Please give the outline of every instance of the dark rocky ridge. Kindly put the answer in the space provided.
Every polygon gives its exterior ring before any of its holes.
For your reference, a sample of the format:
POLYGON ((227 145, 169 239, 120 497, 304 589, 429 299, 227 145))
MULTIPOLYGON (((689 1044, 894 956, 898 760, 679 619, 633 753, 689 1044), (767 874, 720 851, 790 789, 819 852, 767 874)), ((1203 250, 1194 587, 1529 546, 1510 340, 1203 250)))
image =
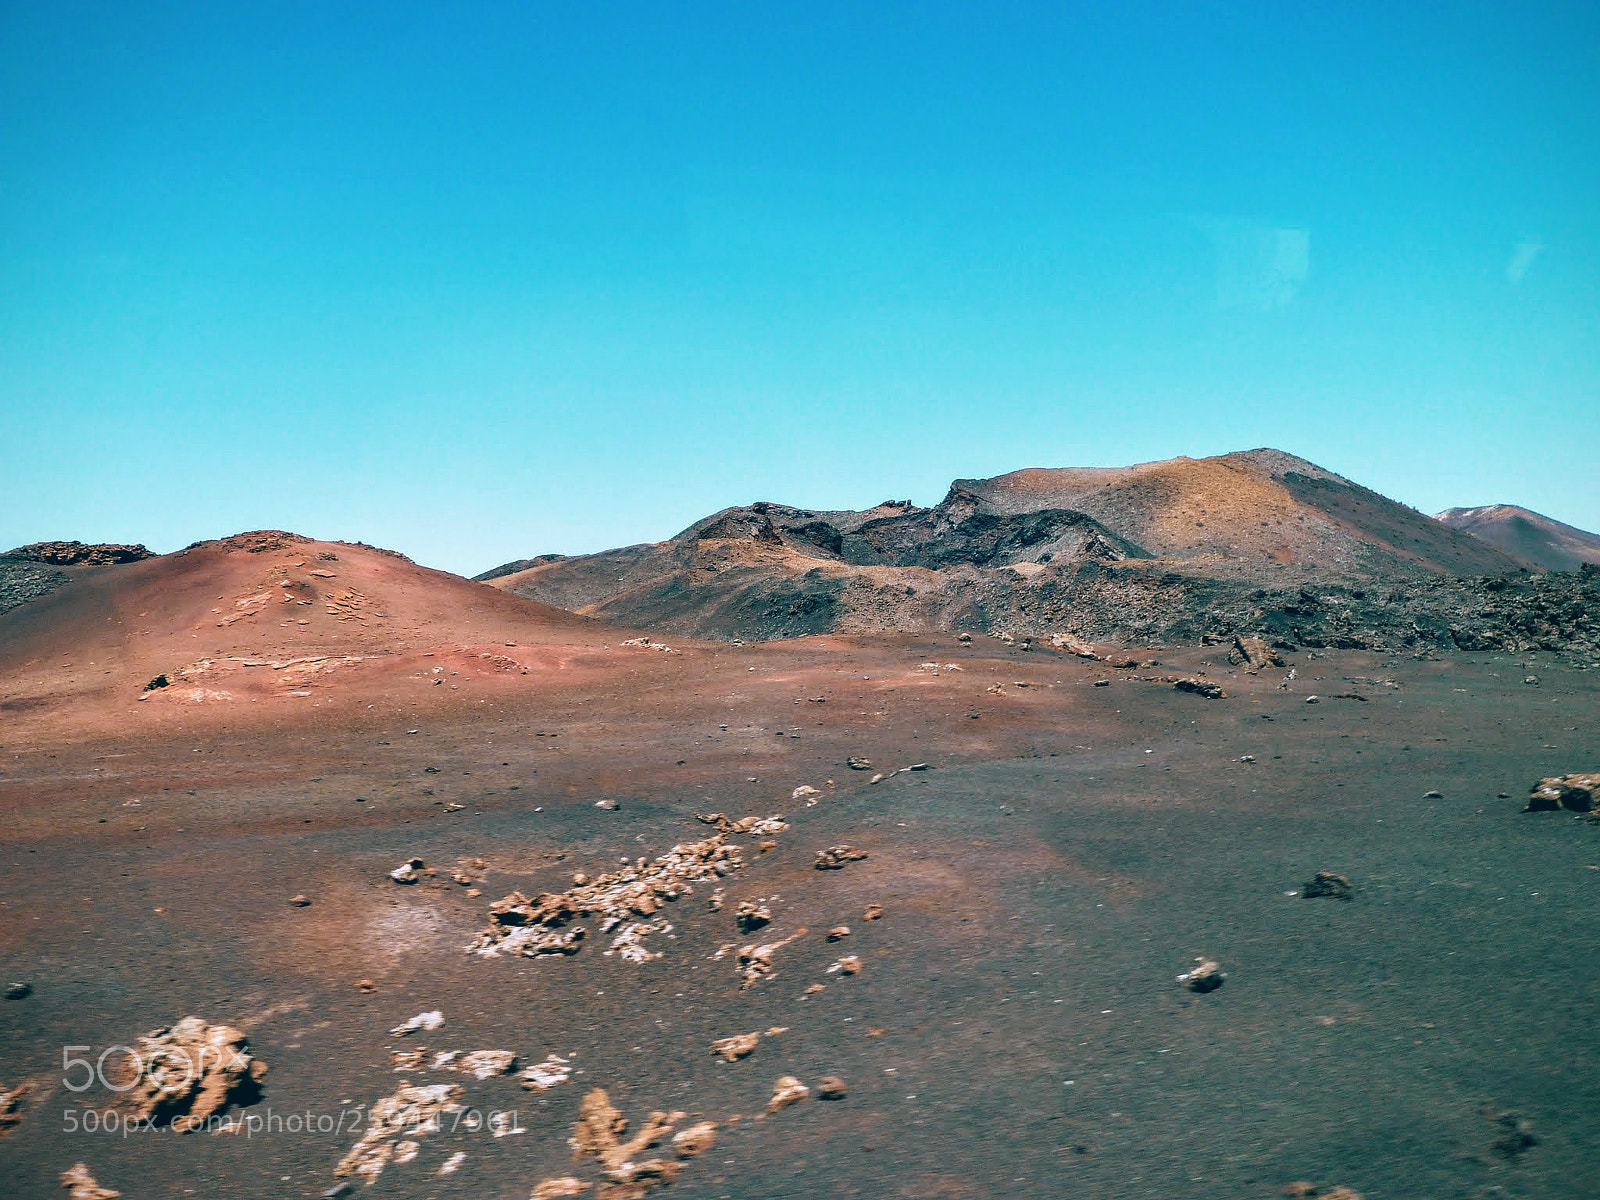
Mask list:
POLYGON ((153 556, 152 552, 142 544, 88 544, 77 541, 51 541, 29 544, 6 552, 5 558, 36 562, 56 566, 97 566, 116 565, 139 561, 153 556))
POLYGON ((960 480, 933 509, 892 501, 861 512, 823 512, 764 502, 717 512, 671 540, 567 559, 524 560, 481 576, 517 594, 620 624, 706 638, 755 640, 835 632, 1008 631, 1019 637, 1065 632, 1090 640, 1129 643, 1191 642, 1243 632, 1298 645, 1398 649, 1565 649, 1579 656, 1596 655, 1595 574, 1535 576, 1493 547, 1293 456, 1266 450, 1116 469, 1023 471, 991 480, 960 480))
POLYGON ((51 541, 21 546, 0 555, 0 613, 4 613, 49 593, 71 581, 72 575, 59 568, 117 565, 139 561, 153 555, 144 545, 88 544, 76 541, 51 541))

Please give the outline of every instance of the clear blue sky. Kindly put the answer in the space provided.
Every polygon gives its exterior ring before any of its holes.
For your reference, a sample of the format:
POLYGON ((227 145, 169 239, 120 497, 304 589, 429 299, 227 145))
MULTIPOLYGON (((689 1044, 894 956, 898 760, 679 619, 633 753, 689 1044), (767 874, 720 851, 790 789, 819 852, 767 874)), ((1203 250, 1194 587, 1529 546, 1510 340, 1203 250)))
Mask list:
POLYGON ((940 498, 949 480, 1036 465, 1106 465, 1272 444, 1424 509, 1507 501, 1600 529, 1600 8, 1593 4, 929 4, 143 3, 0 2, 0 547, 50 537, 143 541, 160 550, 256 526, 390 545, 428 564, 470 573, 514 557, 661 539, 720 506, 765 498, 824 508, 940 498))

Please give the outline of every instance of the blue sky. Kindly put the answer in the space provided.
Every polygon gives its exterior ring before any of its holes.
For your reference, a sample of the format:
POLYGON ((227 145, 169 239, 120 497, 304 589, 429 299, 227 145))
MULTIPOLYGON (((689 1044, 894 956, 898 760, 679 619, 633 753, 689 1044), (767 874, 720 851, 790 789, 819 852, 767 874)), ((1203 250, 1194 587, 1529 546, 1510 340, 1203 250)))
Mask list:
POLYGON ((1591 4, 1064 5, 786 4, 99 4, 0 2, 0 547, 52 537, 142 541, 159 550, 258 526, 389 545, 429 564, 470 573, 513 557, 661 539, 720 506, 766 498, 815 507, 859 507, 893 496, 932 504, 951 480, 1035 465, 1109 465, 1272 444, 1423 509, 1509 501, 1600 530, 1600 9, 1591 4))

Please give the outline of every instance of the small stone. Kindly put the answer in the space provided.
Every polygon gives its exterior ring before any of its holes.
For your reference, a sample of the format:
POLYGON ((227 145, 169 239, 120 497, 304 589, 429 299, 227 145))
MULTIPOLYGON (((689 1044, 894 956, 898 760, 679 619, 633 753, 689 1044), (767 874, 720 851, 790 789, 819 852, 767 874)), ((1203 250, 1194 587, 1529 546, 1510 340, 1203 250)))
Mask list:
POLYGON ((429 1032, 436 1030, 445 1022, 441 1011, 435 1010, 420 1013, 398 1026, 390 1030, 391 1036, 403 1037, 419 1030, 429 1032))
POLYGON ((831 928, 827 931, 826 937, 828 941, 833 942, 839 941, 846 937, 850 936, 851 931, 849 927, 844 925, 839 925, 831 928))
POLYGON ((1506 1159, 1515 1159, 1523 1153, 1539 1144, 1540 1140, 1527 1120, 1519 1118, 1517 1114, 1508 1112, 1500 1115, 1497 1120, 1506 1132, 1491 1145, 1495 1152, 1506 1159))
POLYGON ((289 899, 288 904, 294 907, 306 907, 310 906, 312 902, 309 898, 302 894, 297 894, 289 899))
POLYGON ((101 1186, 92 1174, 85 1163, 79 1162, 60 1175, 60 1186, 69 1190, 71 1200, 112 1200, 123 1195, 118 1191, 101 1186))
POLYGON ((1443 793, 1437 790, 1430 790, 1424 793, 1424 798, 1429 799, 1443 799, 1443 793))
POLYGON ((356 989, 364 994, 370 994, 376 991, 376 985, 372 980, 363 978, 355 982, 356 989))
POLYGON ((7 987, 4 993, 5 1000, 19 1000, 24 999, 31 995, 33 990, 31 983, 27 982, 14 982, 7 987))
POLYGON ((873 921, 881 919, 885 915, 885 910, 882 905, 874 904, 867 905, 863 913, 864 920, 873 921))
POLYGON ((755 1051, 759 1043, 759 1033, 752 1033, 743 1035, 735 1035, 715 1040, 712 1044, 712 1052, 720 1056, 726 1061, 731 1063, 747 1057, 755 1051))
POLYGON ((860 756, 851 756, 847 758, 847 766, 852 770, 864 771, 871 770, 873 765, 868 758, 860 756))
POLYGON ((836 870, 842 868, 846 863, 866 859, 868 856, 867 852, 846 844, 840 844, 817 852, 813 868, 820 870, 836 870))
POLYGON ((804 1099, 810 1094, 810 1089, 795 1077, 785 1075, 776 1081, 773 1094, 766 1107, 766 1113, 772 1114, 804 1099))
POLYGON ((1216 990, 1222 986, 1226 977, 1217 962, 1197 956, 1196 966, 1189 971, 1177 977, 1177 982, 1185 985, 1189 990, 1203 994, 1216 990))
POLYGON ((1312 898, 1325 897, 1347 901, 1353 899, 1354 889, 1347 878, 1339 874, 1324 870, 1319 870, 1313 880, 1302 886, 1302 898, 1312 898))
POLYGON ((673 1134, 672 1142, 674 1153, 679 1159, 687 1159, 695 1157, 711 1149, 715 1145, 717 1125, 710 1121, 702 1121, 673 1134))
POLYGON ((740 932, 749 933, 770 923, 774 917, 766 901, 742 901, 735 912, 735 923, 740 932))
POLYGON ((844 1099, 847 1094, 847 1086, 843 1080, 837 1076, 829 1075, 821 1078, 817 1084, 817 1094, 819 1099, 832 1101, 844 1099))
POLYGON ((531 1194, 531 1200, 563 1200, 570 1197, 575 1197, 590 1189, 592 1185, 572 1176, 565 1176, 543 1180, 537 1184, 531 1194))
POLYGON ((413 858, 389 873, 389 877, 394 881, 401 884, 414 884, 420 877, 420 871, 426 866, 421 858, 413 858))

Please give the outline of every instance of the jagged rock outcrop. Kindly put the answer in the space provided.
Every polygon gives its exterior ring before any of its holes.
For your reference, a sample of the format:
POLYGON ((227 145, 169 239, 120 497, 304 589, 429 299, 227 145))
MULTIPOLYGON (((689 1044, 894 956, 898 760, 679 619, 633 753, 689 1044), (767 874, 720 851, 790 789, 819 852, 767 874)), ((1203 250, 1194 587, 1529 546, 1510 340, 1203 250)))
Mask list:
POLYGON ((51 541, 28 544, 6 552, 2 557, 57 566, 105 566, 133 562, 152 557, 152 552, 142 544, 88 544, 77 541, 51 541))
POLYGON ((251 1105, 259 1096, 268 1065, 250 1055, 247 1037, 237 1029, 192 1016, 138 1038, 136 1048, 139 1073, 127 1086, 123 1097, 137 1116, 160 1128, 168 1126, 186 1132, 202 1128, 209 1118, 232 1106, 251 1105))

